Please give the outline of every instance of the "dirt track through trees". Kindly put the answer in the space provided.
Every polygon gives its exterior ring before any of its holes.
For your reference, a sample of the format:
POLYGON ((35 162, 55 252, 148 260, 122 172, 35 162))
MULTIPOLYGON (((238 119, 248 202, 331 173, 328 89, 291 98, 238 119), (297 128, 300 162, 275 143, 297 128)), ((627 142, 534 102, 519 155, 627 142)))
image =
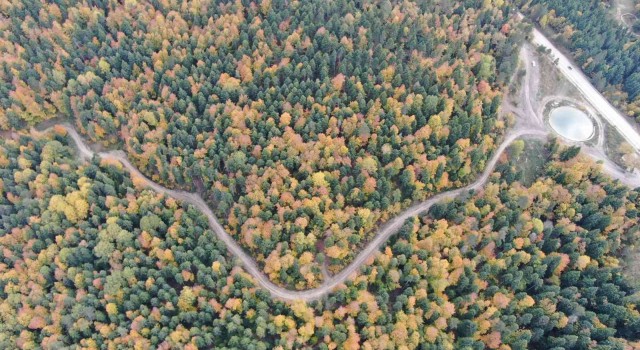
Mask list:
MULTIPOLYGON (((464 187, 440 193, 424 201, 409 207, 380 227, 374 238, 370 241, 349 265, 340 272, 328 278, 319 287, 306 290, 290 290, 274 284, 262 271, 253 258, 246 253, 230 234, 226 232, 209 207, 198 194, 182 191, 171 190, 160 185, 149 179, 130 163, 125 153, 121 151, 113 151, 96 153, 91 150, 76 131, 74 127, 68 124, 61 124, 75 143, 79 152, 78 156, 82 159, 90 159, 96 156, 106 160, 118 161, 135 177, 142 180, 145 185, 154 190, 165 195, 190 204, 199 209, 207 218, 212 230, 226 245, 231 253, 236 256, 248 273, 252 275, 258 285, 271 293, 273 297, 285 300, 315 300, 323 297, 342 285, 347 280, 357 274, 362 266, 373 256, 378 252, 380 248, 392 235, 396 233, 407 219, 425 212, 435 204, 452 199, 461 194, 471 190, 478 190, 487 182, 495 167, 500 157, 510 144, 518 138, 527 137, 545 138, 549 133, 536 113, 529 97, 531 87, 529 85, 531 76, 529 58, 525 56, 525 63, 527 71, 524 83, 524 93, 527 110, 515 109, 522 119, 511 132, 509 132, 486 165, 485 169, 473 183, 464 187)), ((638 179, 607 169, 606 163, 604 169, 613 176, 630 185, 634 185, 638 179)), ((540 41, 538 36, 542 34, 535 34, 536 40, 540 41)), ((636 146, 640 147, 640 135, 636 146)), ((606 157, 592 154, 595 158, 606 157)), ((562 61, 561 65, 565 67, 567 63, 562 61)))

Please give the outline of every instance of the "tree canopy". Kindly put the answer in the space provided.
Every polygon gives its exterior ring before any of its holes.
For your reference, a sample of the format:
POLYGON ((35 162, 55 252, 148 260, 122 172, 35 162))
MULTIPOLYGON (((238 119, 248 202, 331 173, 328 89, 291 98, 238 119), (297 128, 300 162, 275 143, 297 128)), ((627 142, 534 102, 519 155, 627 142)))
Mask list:
POLYGON ((86 165, 77 163, 61 135, 50 138, 0 141, 0 232, 0 348, 64 347, 77 345, 90 348, 236 348, 259 349, 286 348, 392 348, 427 349, 454 348, 524 349, 539 348, 621 348, 638 346, 640 320, 630 281, 621 272, 620 247, 637 242, 640 193, 608 180, 593 163, 587 163, 580 157, 561 162, 561 151, 551 151, 538 178, 528 186, 521 185, 517 161, 502 163, 482 190, 436 206, 426 215, 408 220, 401 229, 356 276, 322 301, 285 303, 274 299, 237 265, 197 209, 137 186, 119 166, 95 159, 86 165), (76 193, 89 204, 86 213, 70 218, 56 206, 54 198, 70 199, 76 193))
POLYGON ((466 0, 443 6, 442 2, 379 1, 236 1, 172 2, 159 1, 68 3, 31 1, 5 5, 1 11, 8 20, 0 44, 12 59, 1 61, 0 98, 0 128, 18 128, 59 115, 71 118, 81 133, 95 142, 124 149, 134 164, 150 178, 169 187, 201 192, 227 229, 259 262, 273 282, 301 289, 322 283, 324 264, 329 271, 339 271, 371 236, 374 227, 414 201, 471 182, 481 170, 506 126, 497 112, 504 84, 515 70, 518 47, 524 36, 513 18, 511 6, 501 1, 466 0))

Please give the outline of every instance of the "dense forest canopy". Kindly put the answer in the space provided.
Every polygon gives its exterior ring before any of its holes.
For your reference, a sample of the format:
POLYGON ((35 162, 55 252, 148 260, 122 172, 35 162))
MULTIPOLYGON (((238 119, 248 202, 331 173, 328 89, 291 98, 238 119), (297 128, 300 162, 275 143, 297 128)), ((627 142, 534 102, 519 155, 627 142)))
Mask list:
POLYGON ((33 1, 6 4, 2 47, 11 59, 2 61, 0 127, 16 128, 56 116, 70 117, 90 140, 124 148, 137 167, 154 180, 171 187, 201 192, 236 239, 256 258, 273 281, 299 289, 320 284, 323 264, 335 272, 345 265, 371 236, 372 228, 412 202, 473 181, 504 131, 505 123, 497 113, 503 87, 515 69, 519 44, 524 36, 514 23, 511 6, 502 1, 419 2, 403 1, 264 1, 125 2, 103 1, 77 4, 33 1))
MULTIPOLYGON (((600 166, 579 157, 579 148, 517 142, 505 153, 484 187, 433 207, 429 213, 412 218, 351 278, 321 300, 284 302, 258 286, 209 227, 208 220, 197 208, 149 189, 119 163, 95 157, 87 161, 78 157, 63 127, 44 133, 25 130, 42 122, 66 121, 99 147, 121 149, 146 176, 168 187, 201 193, 231 234, 258 263, 270 280, 291 290, 312 288, 349 263, 380 225, 414 202, 474 181, 510 125, 499 109, 506 89, 517 66, 517 54, 525 34, 508 0, 426 1, 294 1, 290 0, 234 1, 105 0, 65 1, 10 0, 0 3, 0 209, 0 349, 67 348, 361 349, 640 349, 640 315, 636 283, 623 274, 622 248, 635 249, 640 231, 640 193, 602 175, 600 166), (538 166, 525 168, 535 158, 538 166)), ((595 2, 544 2, 558 10, 538 16, 544 7, 533 0, 525 8, 544 26, 570 28, 567 38, 576 39, 577 56, 590 74, 603 71, 603 85, 626 89, 634 77, 627 59, 614 66, 606 49, 622 46, 633 56, 637 47, 619 27, 591 47, 584 35, 603 29, 560 10, 571 8, 602 14, 595 2)))
POLYGON ((620 349, 639 345, 640 319, 630 284, 620 272, 619 249, 637 236, 640 193, 607 180, 594 164, 570 158, 572 150, 558 150, 555 144, 548 145, 544 171, 528 185, 522 185, 517 156, 499 166, 484 190, 433 208, 429 215, 409 220, 357 277, 322 301, 284 303, 273 299, 236 265, 198 210, 148 190, 139 189, 118 165, 97 160, 80 165, 62 133, 49 138, 0 140, 0 246, 0 348, 53 348, 75 345, 91 348, 217 348, 270 349, 274 348, 367 349, 417 348, 422 349, 620 349))
POLYGON ((525 14, 545 31, 555 33, 554 38, 570 51, 573 57, 600 91, 605 91, 614 102, 625 109, 628 114, 640 121, 640 60, 640 39, 626 27, 619 23, 617 19, 611 14, 610 1, 596 0, 518 0, 514 2, 522 7, 525 14))

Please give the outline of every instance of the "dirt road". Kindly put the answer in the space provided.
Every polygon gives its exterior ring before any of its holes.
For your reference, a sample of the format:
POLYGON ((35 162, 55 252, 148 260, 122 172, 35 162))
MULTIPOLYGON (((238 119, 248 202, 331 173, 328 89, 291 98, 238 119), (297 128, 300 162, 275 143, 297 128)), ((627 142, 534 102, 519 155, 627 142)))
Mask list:
MULTIPOLYGON (((484 171, 475 182, 462 188, 443 192, 410 207, 382 226, 374 237, 347 267, 337 274, 330 277, 319 287, 300 291, 283 288, 271 282, 258 266, 253 258, 248 255, 238 244, 233 237, 226 232, 209 207, 198 194, 168 189, 147 178, 134 166, 128 160, 125 153, 121 151, 114 151, 95 153, 91 150, 72 126, 68 124, 61 124, 76 144, 80 158, 89 159, 95 156, 105 159, 118 161, 133 175, 143 180, 144 184, 155 191, 193 205, 201 211, 207 218, 211 228, 243 265, 247 272, 252 275, 258 285, 267 290, 275 297, 285 300, 313 300, 321 298, 342 285, 345 281, 358 273, 362 265, 380 249, 390 236, 396 233, 407 219, 425 212, 434 204, 451 199, 470 190, 478 190, 486 183, 501 155, 514 140, 525 136, 540 138, 546 137, 549 132, 545 129, 543 121, 532 104, 535 99, 530 98, 531 90, 535 91, 536 74, 537 70, 530 72, 530 56, 524 55, 527 71, 522 94, 526 105, 525 110, 509 106, 520 117, 515 129, 508 134, 487 163, 484 171)), ((620 125, 618 130, 624 130, 636 148, 640 148, 640 136, 626 121, 589 83, 578 71, 565 68, 563 72, 589 97, 596 108, 604 115, 608 115, 614 125, 620 125)), ((640 179, 621 172, 602 154, 590 154, 604 161, 604 169, 613 176, 630 185, 640 186, 640 179)), ((544 44, 553 50, 557 51, 544 37, 534 32, 536 42, 544 44)), ((558 50, 556 57, 560 58, 560 67, 566 67, 568 61, 558 50)))
POLYGON ((209 207, 198 194, 168 189, 154 182, 146 177, 134 166, 130 163, 123 151, 114 151, 95 153, 91 150, 72 126, 67 123, 62 125, 76 145, 81 159, 90 159, 95 156, 108 160, 114 160, 119 162, 134 176, 143 180, 145 185, 158 192, 193 205, 201 211, 207 218, 212 230, 225 243, 228 248, 240 261, 249 274, 253 276, 259 286, 267 290, 275 297, 287 300, 313 300, 321 298, 332 291, 358 272, 361 266, 378 251, 382 244, 386 242, 391 235, 395 234, 407 219, 414 216, 425 212, 434 204, 451 199, 466 191, 480 189, 487 181, 501 155, 510 144, 518 138, 526 136, 541 138, 547 136, 544 131, 522 128, 514 130, 507 136, 486 165, 485 170, 475 182, 463 188, 447 191, 436 195, 407 209, 381 227, 376 235, 347 267, 337 274, 324 281, 322 285, 316 288, 300 291, 287 289, 274 284, 260 269, 253 258, 248 255, 238 244, 233 237, 226 232, 209 207))

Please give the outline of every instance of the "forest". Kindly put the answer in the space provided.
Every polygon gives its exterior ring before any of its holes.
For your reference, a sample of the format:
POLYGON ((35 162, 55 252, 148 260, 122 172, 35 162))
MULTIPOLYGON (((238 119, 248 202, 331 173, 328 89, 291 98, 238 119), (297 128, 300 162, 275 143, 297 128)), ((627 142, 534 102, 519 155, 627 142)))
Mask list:
POLYGON ((620 248, 638 241, 640 193, 613 182, 601 173, 599 166, 552 142, 545 146, 543 169, 532 181, 522 181, 521 160, 515 151, 504 157, 484 189, 433 208, 429 214, 409 220, 358 275, 322 301, 285 303, 271 298, 267 291, 255 287, 253 278, 236 265, 198 210, 137 186, 119 165, 94 159, 89 163, 78 163, 62 132, 46 138, 22 137, 0 141, 0 241, 0 348, 54 348, 77 345, 88 348, 220 348, 269 349, 278 348, 359 349, 444 349, 619 349, 639 347, 640 321, 634 287, 621 271, 620 248))
POLYGON ((197 191, 206 198, 227 229, 262 266, 272 280, 284 286, 298 288, 314 287, 323 281, 322 269, 338 272, 371 237, 374 228, 413 202, 474 180, 508 125, 498 113, 503 89, 515 69, 519 45, 524 37, 508 3, 467 0, 443 6, 441 2, 379 1, 314 1, 294 2, 265 0, 260 2, 247 1, 174 3, 150 1, 120 3, 108 1, 86 4, 28 1, 5 6, 1 48, 13 59, 1 61, 0 127, 17 130, 50 118, 69 118, 87 138, 106 147, 124 149, 133 163, 150 178, 169 187, 197 191))
MULTIPOLYGON (((119 163, 99 158, 81 159, 65 128, 36 131, 60 122, 70 123, 97 149, 121 150, 149 179, 173 189, 202 194, 225 227, 274 283, 292 290, 313 288, 346 266, 384 223, 413 203, 474 182, 512 125, 500 106, 518 65, 518 52, 528 29, 516 19, 516 4, 502 0, 424 1, 167 0, 85 1, 8 0, 0 6, 0 349, 70 348, 105 349, 555 349, 640 349, 639 283, 627 275, 624 251, 637 251, 640 232, 640 189, 630 189, 602 174, 601 166, 580 155, 580 148, 551 141, 517 141, 504 153, 486 185, 408 220, 355 275, 319 301, 282 301, 260 286, 211 229, 207 218, 195 207, 149 189, 119 163)), ((590 75, 604 74, 598 83, 611 91, 634 87, 632 68, 624 58, 614 67, 603 47, 624 47, 632 56, 638 47, 619 27, 607 36, 607 45, 584 36, 583 28, 604 29, 560 10, 572 8, 602 13, 591 1, 570 5, 550 0, 546 21, 537 0, 525 7, 542 27, 568 27, 583 51, 598 59, 582 63, 590 75)), ((630 91, 615 93, 630 111, 638 100, 630 91)))
POLYGON ((640 51, 640 42, 637 36, 617 21, 612 14, 613 1, 593 0, 516 0, 515 2, 532 21, 548 33, 552 33, 555 40, 570 51, 574 59, 599 91, 604 91, 610 101, 622 108, 629 115, 640 121, 640 51))

